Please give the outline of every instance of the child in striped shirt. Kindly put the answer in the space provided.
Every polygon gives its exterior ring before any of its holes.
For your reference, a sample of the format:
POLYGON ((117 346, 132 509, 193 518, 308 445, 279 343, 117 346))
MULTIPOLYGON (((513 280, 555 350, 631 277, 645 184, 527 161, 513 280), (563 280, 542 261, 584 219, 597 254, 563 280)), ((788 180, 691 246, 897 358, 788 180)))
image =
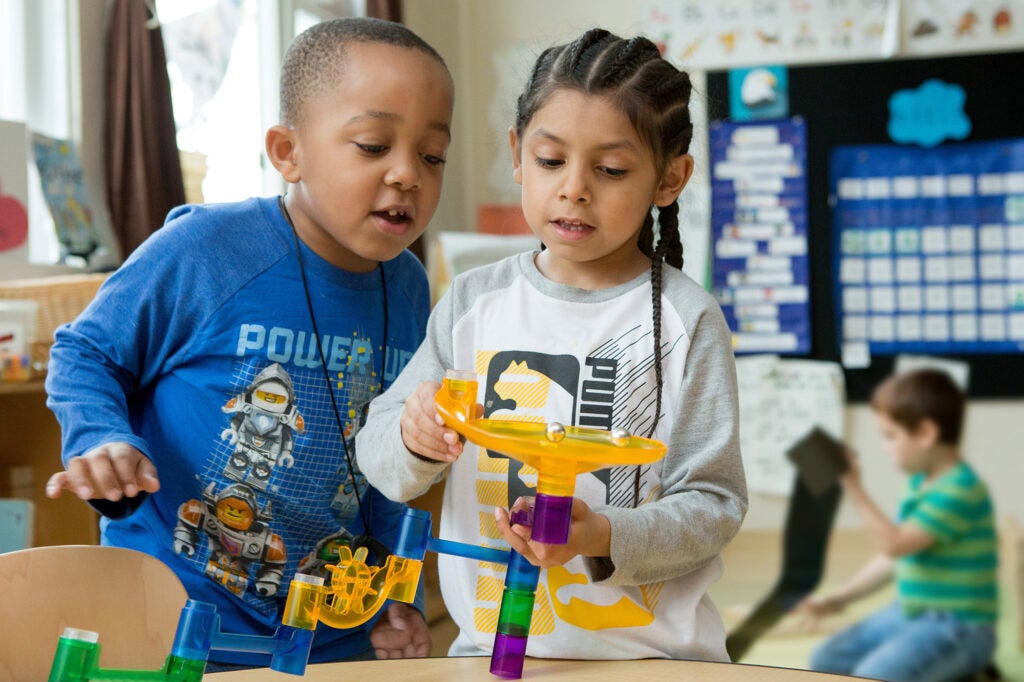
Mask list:
POLYGON ((797 609, 815 618, 842 610, 849 603, 871 593, 895 578, 897 598, 893 604, 828 639, 812 653, 811 669, 891 681, 935 682, 960 679, 988 668, 996 647, 995 624, 998 615, 997 546, 993 507, 987 486, 962 458, 959 445, 965 408, 965 396, 946 373, 929 368, 891 376, 876 389, 870 401, 887 451, 909 479, 896 522, 882 512, 865 490, 853 452, 847 452, 850 466, 840 481, 880 552, 846 584, 833 593, 806 599, 797 609))

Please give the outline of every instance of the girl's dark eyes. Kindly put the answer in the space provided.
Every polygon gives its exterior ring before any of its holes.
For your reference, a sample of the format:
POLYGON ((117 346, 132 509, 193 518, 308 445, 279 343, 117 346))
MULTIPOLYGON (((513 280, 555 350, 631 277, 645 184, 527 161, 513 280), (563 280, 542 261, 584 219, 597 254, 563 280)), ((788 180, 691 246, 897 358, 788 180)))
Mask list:
POLYGON ((555 168, 560 166, 564 164, 564 161, 559 160, 555 159, 549 159, 540 157, 536 157, 535 161, 537 165, 543 168, 555 168))
MULTIPOLYGON (((540 157, 535 157, 535 163, 542 168, 549 169, 553 169, 558 168, 564 165, 566 161, 559 159, 552 159, 540 157)), ((625 176, 628 170, 606 166, 596 166, 597 171, 611 178, 619 178, 625 176)))
POLYGON ((440 165, 446 163, 446 159, 441 157, 429 154, 423 154, 422 157, 428 164, 433 165, 440 165))
POLYGON ((388 147, 384 145, 370 144, 359 143, 355 143, 358 148, 363 151, 369 154, 380 154, 386 151, 388 147))

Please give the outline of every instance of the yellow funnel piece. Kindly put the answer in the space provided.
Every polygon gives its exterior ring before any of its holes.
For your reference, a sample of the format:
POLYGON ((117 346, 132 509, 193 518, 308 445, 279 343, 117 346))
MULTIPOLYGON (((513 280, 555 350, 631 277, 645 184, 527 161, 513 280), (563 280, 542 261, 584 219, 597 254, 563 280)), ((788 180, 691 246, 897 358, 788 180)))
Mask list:
MULTIPOLYGON (((550 467, 561 470, 571 467, 579 474, 610 466, 635 465, 653 462, 664 456, 668 449, 661 441, 631 435, 619 436, 613 432, 588 427, 564 426, 564 436, 549 437, 548 425, 542 423, 492 419, 464 419, 467 413, 473 414, 475 406, 468 408, 464 403, 465 389, 449 390, 447 378, 435 397, 436 408, 446 425, 476 444, 501 453, 535 468, 541 473, 550 467)), ((475 397, 475 390, 470 393, 475 397)))

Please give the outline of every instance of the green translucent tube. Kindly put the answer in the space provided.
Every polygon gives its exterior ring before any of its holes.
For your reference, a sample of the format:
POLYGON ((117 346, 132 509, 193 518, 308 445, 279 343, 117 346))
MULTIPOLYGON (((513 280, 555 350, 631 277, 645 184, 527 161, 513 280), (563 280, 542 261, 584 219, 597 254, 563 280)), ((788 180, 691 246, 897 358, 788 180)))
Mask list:
POLYGON ((153 671, 118 669, 103 669, 98 667, 100 648, 98 636, 95 632, 66 627, 64 634, 59 638, 54 660, 48 680, 52 682, 147 682, 152 681, 175 682, 201 682, 206 664, 205 660, 188 659, 172 655, 168 656, 162 669, 153 671))
POLYGON ((521 637, 526 637, 529 631, 535 599, 535 592, 523 590, 507 590, 503 593, 496 632, 521 637))

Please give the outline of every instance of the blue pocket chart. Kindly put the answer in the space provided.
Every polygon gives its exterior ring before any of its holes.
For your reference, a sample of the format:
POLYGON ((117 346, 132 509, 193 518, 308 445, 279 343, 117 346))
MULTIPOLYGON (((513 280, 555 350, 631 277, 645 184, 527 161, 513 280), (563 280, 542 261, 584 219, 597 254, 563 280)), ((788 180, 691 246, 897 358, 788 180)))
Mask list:
POLYGON ((809 283, 806 126, 802 117, 754 123, 712 122, 710 128, 711 178, 712 191, 711 220, 713 247, 712 287, 732 331, 735 353, 808 354, 811 346, 809 283))
POLYGON ((1024 139, 944 144, 930 149, 892 145, 843 146, 831 149, 829 182, 833 232, 832 269, 838 339, 843 343, 867 344, 872 355, 908 353, 1010 354, 1024 352, 1024 139))

